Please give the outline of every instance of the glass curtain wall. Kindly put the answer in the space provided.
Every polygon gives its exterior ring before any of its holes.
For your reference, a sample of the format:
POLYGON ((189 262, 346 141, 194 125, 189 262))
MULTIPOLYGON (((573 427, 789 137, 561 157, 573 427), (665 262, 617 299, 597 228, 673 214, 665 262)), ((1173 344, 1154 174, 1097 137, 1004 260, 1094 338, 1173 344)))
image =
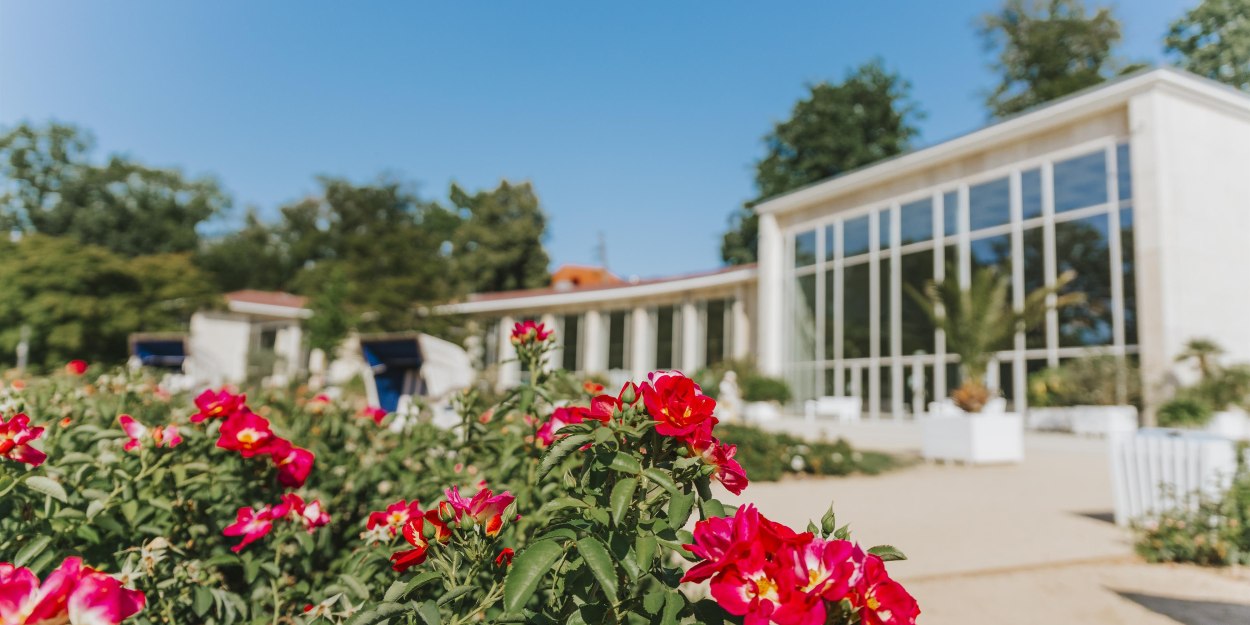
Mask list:
POLYGON ((1011 280, 1011 306, 1022 306, 1026 293, 1054 282, 1066 271, 1076 273, 1068 289, 1086 294, 1084 304, 1049 313, 1044 325, 1020 336, 997 355, 988 380, 1015 408, 1022 409, 1028 373, 1097 351, 1125 356, 1136 353, 1137 337, 1131 175, 1128 145, 1108 140, 998 170, 793 227, 788 231, 789 261, 786 376, 798 401, 822 395, 859 395, 869 415, 907 417, 959 384, 959 367, 920 302, 928 282, 949 279, 965 281, 978 269, 991 268, 1011 280))

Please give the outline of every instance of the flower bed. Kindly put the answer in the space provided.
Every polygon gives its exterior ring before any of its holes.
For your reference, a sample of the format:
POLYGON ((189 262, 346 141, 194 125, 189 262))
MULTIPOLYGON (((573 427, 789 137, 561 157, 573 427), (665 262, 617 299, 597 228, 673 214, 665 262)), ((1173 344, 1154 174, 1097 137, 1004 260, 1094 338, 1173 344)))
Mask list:
POLYGON ((544 327, 519 325, 513 339, 532 379, 489 407, 472 392, 459 399, 462 423, 450 433, 419 423, 391 433, 387 417, 324 398, 266 392, 249 398, 221 388, 189 400, 169 396, 144 379, 99 375, 79 369, 0 392, 0 404, 10 408, 0 425, 0 623, 146 623, 555 623, 913 623, 920 609, 885 570, 885 562, 902 557, 891 546, 862 550, 830 513, 801 533, 768 520, 749 505, 733 509, 711 497, 711 481, 739 494, 748 486, 748 472, 735 460, 736 446, 721 441, 712 401, 693 381, 675 372, 657 372, 611 396, 590 385, 581 401, 556 407, 556 376, 541 366, 551 343, 544 327), (711 598, 692 601, 682 584, 708 580, 711 598))

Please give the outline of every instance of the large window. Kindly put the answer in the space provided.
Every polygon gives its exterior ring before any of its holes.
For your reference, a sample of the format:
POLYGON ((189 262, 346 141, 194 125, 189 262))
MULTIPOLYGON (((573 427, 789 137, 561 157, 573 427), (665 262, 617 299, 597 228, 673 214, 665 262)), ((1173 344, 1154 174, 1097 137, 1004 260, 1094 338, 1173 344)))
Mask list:
POLYGON ((613 311, 608 314, 609 329, 608 334, 608 360, 607 365, 609 370, 626 368, 626 328, 629 315, 626 311, 613 311))
POLYGON ((927 284, 937 280, 964 280, 980 268, 992 268, 1010 282, 1008 306, 1018 306, 1027 294, 1051 284, 1067 270, 1077 275, 1067 289, 1085 294, 1082 304, 1048 313, 1044 322, 999 349, 992 375, 1008 401, 1024 400, 1028 373, 1094 349, 1132 357, 1137 345, 1136 287, 1130 157, 1128 145, 1107 143, 1046 158, 1038 158, 964 180, 954 180, 895 199, 877 198, 868 206, 837 213, 791 232, 794 260, 791 272, 788 371, 797 400, 837 392, 860 397, 869 411, 902 415, 960 385, 958 362, 935 327, 923 301, 927 284))
POLYGON ((726 356, 726 317, 728 308, 726 300, 720 299, 706 301, 706 310, 705 365, 710 366, 722 362, 726 356))
POLYGON ((661 370, 673 369, 676 365, 674 357, 675 323, 675 306, 659 306, 656 316, 656 343, 655 347, 656 361, 656 369, 661 370))
POLYGON ((561 365, 563 369, 570 371, 579 371, 580 355, 580 314, 563 315, 560 337, 563 343, 561 358, 561 365))

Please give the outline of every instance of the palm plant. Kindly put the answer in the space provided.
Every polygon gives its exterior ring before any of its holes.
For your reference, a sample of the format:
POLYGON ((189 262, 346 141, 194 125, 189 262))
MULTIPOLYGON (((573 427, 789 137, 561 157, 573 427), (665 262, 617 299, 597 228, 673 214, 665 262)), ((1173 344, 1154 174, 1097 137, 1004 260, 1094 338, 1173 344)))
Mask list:
POLYGON ((1183 362, 1191 359, 1195 360, 1201 376, 1204 380, 1210 378, 1215 368, 1217 357, 1224 354, 1224 350, 1212 339, 1204 338, 1194 338, 1186 342, 1183 349, 1176 357, 1176 362, 1183 362))
POLYGON ((957 280, 928 281, 923 294, 909 286, 908 291, 934 323, 945 335, 947 351, 959 356, 964 382, 951 394, 955 403, 968 412, 979 412, 989 398, 985 377, 993 352, 1010 347, 1015 334, 1033 329, 1044 322, 1049 307, 1047 301, 1051 295, 1055 295, 1054 308, 1059 308, 1084 302, 1084 293, 1058 293, 1075 279, 1075 272, 1069 271, 1061 274, 1053 285, 1036 289, 1025 296, 1023 306, 1017 309, 1012 306, 1010 295, 1010 276, 1000 273, 994 266, 975 269, 968 285, 962 287, 957 280))

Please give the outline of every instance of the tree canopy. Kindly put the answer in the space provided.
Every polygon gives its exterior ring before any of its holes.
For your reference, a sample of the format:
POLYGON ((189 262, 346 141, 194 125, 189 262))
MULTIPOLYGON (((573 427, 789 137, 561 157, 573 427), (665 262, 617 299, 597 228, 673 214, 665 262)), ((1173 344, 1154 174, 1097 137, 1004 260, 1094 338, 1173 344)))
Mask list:
POLYGON ((179 170, 150 168, 121 156, 111 156, 101 165, 90 161, 94 143, 90 135, 73 126, 53 123, 43 127, 22 124, 0 135, 0 175, 10 182, 0 199, 4 225, 21 231, 73 238, 81 243, 101 246, 124 256, 195 251, 199 242, 197 226, 228 209, 230 201, 212 178, 187 179, 179 170))
POLYGON ((452 238, 454 264, 461 284, 470 291, 483 292, 541 287, 549 283, 548 256, 543 246, 546 230, 546 218, 529 182, 515 185, 503 180, 496 189, 469 194, 453 183, 449 194, 462 219, 452 238))
POLYGON ((753 262, 756 258, 758 221, 752 209, 759 202, 904 152, 918 132, 914 124, 921 114, 910 98, 910 84, 899 75, 886 69, 881 62, 875 60, 852 70, 841 83, 824 82, 808 86, 808 95, 796 103, 788 119, 777 123, 764 139, 766 154, 754 166, 757 197, 744 205, 731 218, 731 226, 722 241, 722 259, 729 264, 753 262))
POLYGON ((1100 8, 1090 14, 1081 0, 1008 0, 1002 8, 981 18, 980 31, 986 50, 997 55, 992 67, 1000 76, 1000 83, 987 97, 986 104, 993 117, 1005 117, 1097 84, 1120 72, 1136 69, 1141 65, 1122 66, 1114 57, 1115 47, 1121 38, 1121 26, 1109 8, 1100 8))
POLYGON ((1199 5, 1171 24, 1165 43, 1167 51, 1177 57, 1179 65, 1188 71, 1220 81, 1244 90, 1250 90, 1250 0, 1203 0, 1199 5))

